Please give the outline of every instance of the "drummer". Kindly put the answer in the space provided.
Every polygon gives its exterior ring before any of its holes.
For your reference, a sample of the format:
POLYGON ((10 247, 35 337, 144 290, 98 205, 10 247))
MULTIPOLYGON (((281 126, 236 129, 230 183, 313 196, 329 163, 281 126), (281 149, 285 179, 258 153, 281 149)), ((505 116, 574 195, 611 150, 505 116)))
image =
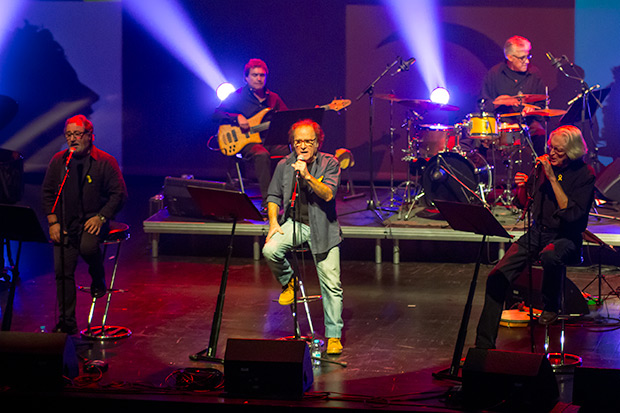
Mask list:
POLYGON ((511 117, 501 117, 499 121, 518 125, 523 120, 528 127, 534 149, 538 156, 542 155, 545 151, 546 132, 541 123, 541 118, 537 116, 527 116, 528 112, 545 107, 545 100, 546 90, 538 68, 530 64, 531 54, 531 42, 526 38, 519 36, 513 36, 506 41, 504 47, 505 60, 491 68, 485 77, 482 85, 480 105, 485 112, 493 112, 497 115, 511 113, 525 115, 521 117, 517 116, 511 117), (537 95, 532 100, 532 96, 518 97, 520 95, 537 95))

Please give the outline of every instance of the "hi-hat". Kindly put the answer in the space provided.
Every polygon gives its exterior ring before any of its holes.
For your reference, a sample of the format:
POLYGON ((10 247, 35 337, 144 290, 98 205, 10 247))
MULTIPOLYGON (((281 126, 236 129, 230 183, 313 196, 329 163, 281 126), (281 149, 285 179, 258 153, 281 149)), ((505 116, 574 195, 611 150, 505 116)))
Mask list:
POLYGON ((375 97, 379 99, 391 101, 399 102, 403 100, 403 99, 397 97, 396 95, 392 94, 376 94, 375 97))

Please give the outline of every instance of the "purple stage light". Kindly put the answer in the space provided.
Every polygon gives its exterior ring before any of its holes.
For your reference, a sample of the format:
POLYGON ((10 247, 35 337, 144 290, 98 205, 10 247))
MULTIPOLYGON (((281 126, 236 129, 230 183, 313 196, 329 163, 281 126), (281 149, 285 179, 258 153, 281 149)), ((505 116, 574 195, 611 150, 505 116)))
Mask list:
POLYGON ((437 0, 384 0, 393 19, 399 28, 403 39, 411 55, 415 56, 417 60, 416 64, 430 93, 434 88, 446 85, 442 64, 441 39, 439 31, 439 22, 437 6, 437 0))
POLYGON ((225 80, 216 62, 208 48, 195 28, 192 21, 176 0, 123 0, 123 5, 130 15, 144 27, 181 62, 215 91, 225 80))
POLYGON ((25 7, 27 2, 24 0, 6 0, 2 2, 2 7, 0 7, 0 50, 4 49, 4 44, 6 41, 8 33, 9 35, 8 29, 13 27, 15 25, 13 23, 21 16, 21 12, 25 7))
POLYGON ((216 93, 218 97, 221 101, 225 100, 228 96, 236 90, 236 89, 231 83, 227 82, 225 82, 218 86, 216 90, 216 93))
POLYGON ((446 104, 448 103, 450 99, 450 95, 447 89, 446 89, 442 87, 437 87, 431 92, 430 96, 430 100, 435 103, 442 104, 446 104))

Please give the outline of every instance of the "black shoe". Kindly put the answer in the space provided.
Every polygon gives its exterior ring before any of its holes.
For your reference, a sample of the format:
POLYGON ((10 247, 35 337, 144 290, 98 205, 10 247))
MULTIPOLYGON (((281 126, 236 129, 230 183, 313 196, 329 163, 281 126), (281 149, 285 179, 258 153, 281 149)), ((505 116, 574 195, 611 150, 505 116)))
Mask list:
POLYGON ((100 298, 104 296, 107 292, 107 287, 106 289, 105 281, 100 282, 96 282, 94 281, 92 282, 90 291, 93 298, 100 298))
POLYGON ((556 312, 548 311, 544 310, 538 320, 540 324, 545 325, 549 325, 554 323, 558 318, 558 313, 556 312))
POLYGON ((77 334, 77 326, 68 326, 65 324, 61 322, 59 322, 52 331, 55 333, 65 333, 71 335, 77 334))

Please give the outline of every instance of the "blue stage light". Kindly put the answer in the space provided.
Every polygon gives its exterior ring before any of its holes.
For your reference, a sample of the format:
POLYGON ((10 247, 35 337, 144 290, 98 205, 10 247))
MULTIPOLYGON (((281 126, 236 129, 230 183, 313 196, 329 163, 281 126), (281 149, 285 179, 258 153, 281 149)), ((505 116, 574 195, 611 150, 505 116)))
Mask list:
POLYGON ((6 42, 7 38, 10 33, 8 29, 12 27, 15 20, 21 15, 20 11, 25 8, 27 2, 24 0, 7 0, 2 2, 2 7, 0 7, 0 50, 4 49, 4 43, 6 42))
POLYGON ((400 32, 410 54, 417 59, 416 65, 429 91, 438 86, 446 86, 442 63, 443 59, 441 51, 441 38, 439 28, 438 5, 436 0, 385 0, 385 4, 400 32))
POLYGON ((123 6, 135 20, 141 24, 165 47, 190 70, 194 73, 215 91, 219 85, 223 83, 225 79, 210 51, 195 28, 193 23, 176 0, 123 0, 123 6))
POLYGON ((231 83, 227 82, 225 82, 218 86, 216 90, 216 93, 218 97, 221 101, 225 100, 228 96, 236 90, 236 89, 231 83))
POLYGON ((431 92, 430 96, 430 100, 435 103, 443 104, 447 104, 449 102, 450 96, 448 90, 442 87, 437 87, 431 92))

